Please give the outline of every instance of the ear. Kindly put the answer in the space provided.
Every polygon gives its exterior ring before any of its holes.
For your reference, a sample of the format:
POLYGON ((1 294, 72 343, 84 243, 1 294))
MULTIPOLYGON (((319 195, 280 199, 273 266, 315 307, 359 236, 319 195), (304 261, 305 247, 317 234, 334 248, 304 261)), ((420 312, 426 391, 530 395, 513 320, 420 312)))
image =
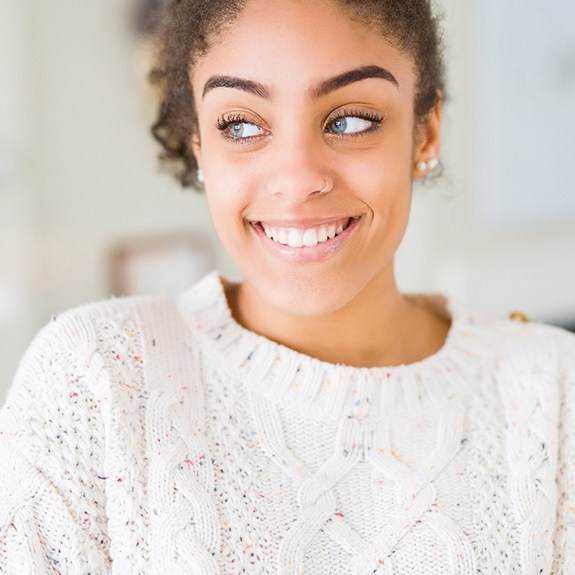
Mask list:
POLYGON ((417 165, 423 162, 427 164, 432 159, 437 160, 440 154, 441 142, 441 123, 443 99, 441 94, 439 94, 436 103, 428 114, 420 123, 416 130, 416 143, 414 151, 413 164, 413 178, 420 178, 427 174, 429 168, 427 166, 423 169, 417 165))
POLYGON ((195 157, 199 168, 201 168, 201 142, 200 137, 198 132, 195 132, 191 138, 191 148, 193 153, 195 157))

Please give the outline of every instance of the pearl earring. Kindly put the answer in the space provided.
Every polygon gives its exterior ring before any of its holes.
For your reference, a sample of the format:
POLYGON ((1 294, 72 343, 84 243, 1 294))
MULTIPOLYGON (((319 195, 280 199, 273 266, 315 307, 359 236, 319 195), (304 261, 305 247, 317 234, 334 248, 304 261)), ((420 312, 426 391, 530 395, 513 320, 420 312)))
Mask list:
POLYGON ((196 179, 198 183, 203 184, 204 182, 204 174, 202 169, 198 167, 196 175, 196 179))
POLYGON ((427 161, 417 161, 415 168, 420 172, 425 172, 434 170, 439 165, 439 161, 436 157, 432 157, 427 161))

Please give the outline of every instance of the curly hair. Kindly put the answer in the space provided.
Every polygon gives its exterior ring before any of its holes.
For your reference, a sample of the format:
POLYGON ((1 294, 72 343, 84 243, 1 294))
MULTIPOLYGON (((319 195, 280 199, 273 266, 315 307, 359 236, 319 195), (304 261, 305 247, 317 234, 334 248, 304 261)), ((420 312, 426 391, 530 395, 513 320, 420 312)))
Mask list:
MULTIPOLYGON (((197 117, 190 82, 189 72, 198 58, 206 54, 210 47, 238 17, 248 0, 167 0, 162 13, 160 22, 158 59, 150 75, 151 82, 160 87, 161 99, 157 120, 152 127, 152 132, 163 148, 162 159, 171 165, 176 176, 184 187, 197 185, 197 163, 190 146, 190 138, 197 130, 197 117)), ((376 26, 383 36, 402 52, 411 56, 416 66, 417 86, 413 112, 417 120, 423 120, 446 91, 442 43, 438 18, 433 13, 430 0, 335 0, 354 17, 369 25, 376 26)))

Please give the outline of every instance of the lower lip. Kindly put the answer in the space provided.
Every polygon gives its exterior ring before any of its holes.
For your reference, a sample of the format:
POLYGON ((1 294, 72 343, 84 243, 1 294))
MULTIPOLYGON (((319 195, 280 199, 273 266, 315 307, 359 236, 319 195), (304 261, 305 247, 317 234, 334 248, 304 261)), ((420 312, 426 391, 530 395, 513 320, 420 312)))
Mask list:
POLYGON ((262 240, 267 249, 287 262, 302 263, 319 262, 330 258, 342 249, 349 239, 353 231, 359 222, 359 218, 353 218, 347 228, 334 238, 318 244, 313 247, 306 247, 306 246, 295 248, 276 242, 267 237, 260 225, 251 225, 252 229, 260 240, 262 240))

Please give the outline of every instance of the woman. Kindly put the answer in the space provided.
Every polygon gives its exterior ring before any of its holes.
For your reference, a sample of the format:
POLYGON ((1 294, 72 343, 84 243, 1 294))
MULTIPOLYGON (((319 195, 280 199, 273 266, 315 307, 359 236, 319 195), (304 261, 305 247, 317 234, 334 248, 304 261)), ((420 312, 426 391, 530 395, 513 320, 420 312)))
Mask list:
POLYGON ((245 277, 237 286, 212 274, 179 298, 132 298, 86 306, 59 317, 40 334, 26 356, 2 414, 1 569, 8 573, 183 573, 380 574, 573 573, 575 569, 575 340, 558 329, 482 318, 440 298, 404 296, 394 285, 393 259, 407 223, 412 183, 435 167, 439 153, 443 80, 438 31, 427 1, 267 0, 193 2, 180 0, 168 4, 159 77, 166 94, 155 132, 171 155, 181 161, 183 182, 203 181, 216 230, 245 277))

